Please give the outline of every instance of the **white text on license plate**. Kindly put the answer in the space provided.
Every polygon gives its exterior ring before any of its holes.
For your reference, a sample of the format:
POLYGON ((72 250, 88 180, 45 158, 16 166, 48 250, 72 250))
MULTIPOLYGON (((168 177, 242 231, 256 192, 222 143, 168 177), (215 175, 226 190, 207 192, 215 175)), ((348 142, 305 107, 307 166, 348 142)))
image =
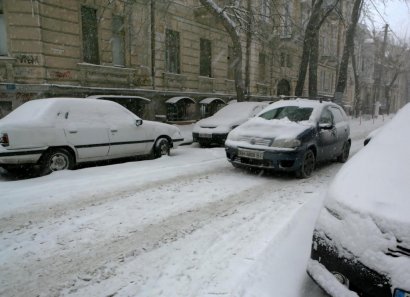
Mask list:
POLYGON ((256 159, 263 159, 263 151, 250 150, 238 149, 238 156, 241 157, 256 159))

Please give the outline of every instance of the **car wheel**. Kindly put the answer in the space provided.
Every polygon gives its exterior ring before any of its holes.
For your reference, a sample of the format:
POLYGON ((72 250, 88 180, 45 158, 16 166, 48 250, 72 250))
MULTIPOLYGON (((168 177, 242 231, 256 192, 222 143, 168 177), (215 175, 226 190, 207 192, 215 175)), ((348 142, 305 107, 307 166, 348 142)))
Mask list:
POLYGON ((67 169, 73 169, 75 161, 71 153, 65 149, 61 148, 59 149, 53 149, 46 152, 43 156, 40 163, 41 167, 41 173, 44 175, 48 174, 54 171, 66 170, 67 169))
POLYGON ((309 149, 304 153, 301 166, 296 172, 296 176, 300 178, 306 178, 310 176, 314 170, 315 166, 315 156, 312 150, 309 149))
POLYGON ((348 160, 350 149, 350 142, 346 141, 343 146, 342 153, 337 157, 337 161, 343 163, 344 163, 348 160))
POLYGON ((169 155, 170 153, 170 144, 168 140, 164 138, 159 138, 154 145, 153 150, 153 154, 155 158, 159 158, 164 155, 169 155))

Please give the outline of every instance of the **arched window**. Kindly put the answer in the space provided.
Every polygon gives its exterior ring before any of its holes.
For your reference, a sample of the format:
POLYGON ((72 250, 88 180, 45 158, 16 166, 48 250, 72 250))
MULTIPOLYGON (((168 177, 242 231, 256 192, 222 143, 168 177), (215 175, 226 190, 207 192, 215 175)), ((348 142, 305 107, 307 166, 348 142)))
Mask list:
POLYGON ((286 96, 290 96, 290 83, 285 79, 281 79, 283 80, 280 80, 277 86, 277 94, 278 96, 282 95, 286 96))

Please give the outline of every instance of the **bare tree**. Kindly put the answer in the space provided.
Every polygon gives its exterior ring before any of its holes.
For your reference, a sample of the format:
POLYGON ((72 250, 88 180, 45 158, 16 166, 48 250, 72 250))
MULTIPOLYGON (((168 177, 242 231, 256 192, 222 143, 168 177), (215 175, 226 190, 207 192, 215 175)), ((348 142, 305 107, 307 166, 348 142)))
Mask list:
MULTIPOLYGON (((384 83, 384 95, 386 102, 386 112, 389 114, 391 111, 391 104, 392 106, 391 97, 391 92, 399 76, 404 73, 410 71, 410 66, 409 61, 410 55, 410 51, 406 44, 396 44, 392 41, 388 46, 389 48, 386 55, 384 68, 389 75, 388 76, 384 83)), ((399 40, 397 43, 401 43, 399 40)))
POLYGON ((249 19, 247 10, 241 7, 241 0, 236 0, 232 1, 232 5, 222 7, 213 0, 200 0, 200 2, 216 19, 220 21, 230 37, 233 45, 233 63, 235 86, 238 102, 245 100, 245 88, 242 73, 242 56, 241 33, 241 28, 245 27, 249 19))
POLYGON ((319 49, 319 32, 321 27, 329 15, 335 8, 338 4, 340 0, 337 0, 331 5, 323 9, 323 0, 314 0, 310 17, 305 30, 301 61, 299 67, 298 79, 295 91, 295 96, 302 96, 307 72, 309 65, 309 96, 314 97, 317 95, 317 73, 319 49))
POLYGON ((354 47, 354 40, 357 24, 358 24, 363 5, 364 0, 354 0, 351 16, 351 20, 347 30, 346 35, 343 52, 339 68, 338 78, 335 91, 335 98, 338 103, 341 103, 342 96, 346 88, 348 71, 349 57, 350 57, 354 47))

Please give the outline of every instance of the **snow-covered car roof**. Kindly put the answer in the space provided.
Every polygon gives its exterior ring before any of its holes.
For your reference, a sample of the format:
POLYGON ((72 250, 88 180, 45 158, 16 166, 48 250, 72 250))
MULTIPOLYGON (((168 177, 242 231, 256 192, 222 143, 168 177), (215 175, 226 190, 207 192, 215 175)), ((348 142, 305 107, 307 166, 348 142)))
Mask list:
POLYGON ((63 109, 80 103, 83 111, 95 112, 95 104, 107 106, 112 105, 120 105, 111 101, 87 98, 72 98, 62 97, 60 98, 54 98, 38 99, 29 101, 20 106, 7 115, 7 116, 0 120, 0 124, 9 125, 17 125, 15 126, 25 125, 28 123, 43 126, 49 125, 55 118, 57 112, 63 109))
POLYGON ((297 98, 298 99, 284 100, 276 101, 263 110, 262 113, 267 111, 270 110, 282 107, 289 106, 297 106, 303 108, 313 108, 314 111, 312 113, 311 118, 317 118, 320 114, 320 112, 324 106, 330 105, 340 107, 336 104, 328 101, 324 101, 307 99, 297 98))
POLYGON ((213 117, 223 117, 227 116, 244 115, 248 115, 255 107, 267 105, 266 103, 260 102, 236 102, 229 104, 221 109, 215 114, 214 113, 213 117))
POLYGON ((379 220, 400 223, 410 226, 410 153, 410 139, 405 136, 409 134, 410 120, 410 104, 406 104, 398 113, 398 114, 375 135, 371 142, 352 158, 338 173, 330 187, 328 195, 330 199, 326 202, 330 207, 334 202, 354 211, 369 214, 379 220))

